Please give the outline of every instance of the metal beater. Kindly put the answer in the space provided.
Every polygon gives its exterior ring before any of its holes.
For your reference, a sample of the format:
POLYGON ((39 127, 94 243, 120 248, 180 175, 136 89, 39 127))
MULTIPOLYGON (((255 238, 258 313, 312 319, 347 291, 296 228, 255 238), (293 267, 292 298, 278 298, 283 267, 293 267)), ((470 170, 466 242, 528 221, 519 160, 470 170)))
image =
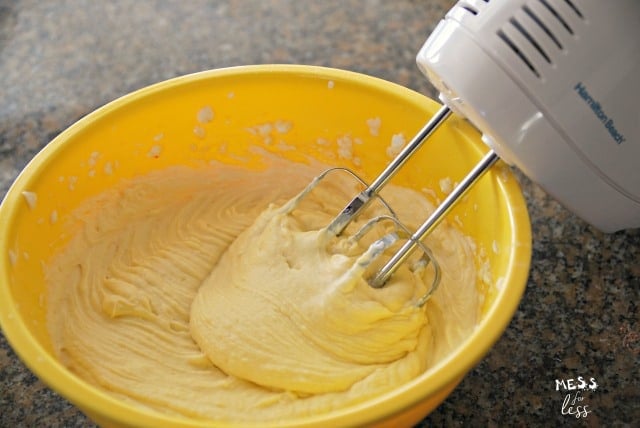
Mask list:
POLYGON ((441 273, 439 265, 430 250, 422 241, 443 219, 455 205, 499 158, 497 154, 491 150, 481 160, 453 190, 418 229, 413 233, 400 221, 390 205, 378 194, 381 189, 451 114, 450 108, 444 105, 409 142, 370 185, 348 168, 339 167, 331 168, 314 178, 298 196, 290 201, 285 210, 290 212, 329 174, 338 171, 347 173, 358 181, 365 189, 352 199, 345 207, 326 227, 327 232, 335 236, 340 235, 346 228, 374 199, 379 200, 388 212, 388 215, 379 215, 369 220, 349 238, 353 242, 359 241, 378 223, 388 221, 395 225, 395 230, 378 239, 368 247, 366 261, 358 260, 362 267, 367 267, 388 250, 403 239, 406 240, 384 265, 373 275, 367 279, 368 284, 374 288, 382 288, 401 264, 407 261, 417 248, 423 253, 411 267, 414 272, 432 265, 434 272, 431 288, 415 302, 417 306, 423 306, 440 284, 441 273))
MULTIPOLYGON (((374 276, 368 279, 368 283, 375 288, 382 288, 400 265, 407 260, 416 249, 420 248, 427 258, 426 262, 432 262, 436 269, 436 275, 431 290, 420 300, 419 304, 423 305, 438 285, 440 276, 438 266, 430 251, 425 246, 422 241, 443 219, 455 205, 467 192, 489 169, 500 157, 491 149, 454 189, 418 229, 412 235, 407 229, 397 218, 390 207, 382 200, 392 214, 384 218, 392 220, 408 237, 406 241, 374 276)), ((448 106, 443 106, 411 140, 372 183, 349 202, 327 227, 328 231, 336 236, 340 235, 344 230, 362 211, 375 198, 379 198, 378 193, 381 189, 450 115, 451 111, 448 106)), ((362 235, 368 226, 364 226, 355 236, 362 235)), ((379 243, 385 249, 391 245, 385 243, 379 243)), ((357 175, 349 171, 353 175, 363 182, 357 175)), ((373 222, 381 220, 377 218, 373 222)))

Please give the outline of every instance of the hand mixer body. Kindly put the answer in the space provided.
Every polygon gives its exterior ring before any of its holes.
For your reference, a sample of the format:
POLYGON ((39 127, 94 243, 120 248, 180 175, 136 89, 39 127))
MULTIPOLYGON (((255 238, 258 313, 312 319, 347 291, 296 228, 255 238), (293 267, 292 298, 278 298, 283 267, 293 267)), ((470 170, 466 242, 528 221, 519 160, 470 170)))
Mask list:
POLYGON ((640 82, 640 3, 636 0, 618 0, 614 2, 566 0, 467 0, 458 2, 438 25, 417 56, 418 65, 441 94, 441 100, 453 111, 465 117, 482 132, 484 141, 505 161, 516 166, 571 210, 599 229, 608 232, 640 226, 640 82))
MULTIPOLYGON (((605 232, 640 226, 640 110, 637 106, 640 96, 640 86, 635 82, 640 70, 640 0, 599 1, 595 0, 461 0, 452 8, 427 40, 417 56, 418 65, 439 91, 444 105, 371 185, 354 198, 328 226, 330 232, 338 236, 404 163, 446 119, 452 111, 465 117, 482 132, 482 138, 491 149, 469 174, 463 178, 442 203, 376 273, 368 282, 374 287, 382 287, 404 261, 417 249, 422 247, 422 241, 475 182, 500 158, 516 166, 582 218, 605 232)), ((437 286, 438 280, 419 303, 423 304, 437 286)), ((427 248, 422 248, 427 260, 433 260, 427 248)))

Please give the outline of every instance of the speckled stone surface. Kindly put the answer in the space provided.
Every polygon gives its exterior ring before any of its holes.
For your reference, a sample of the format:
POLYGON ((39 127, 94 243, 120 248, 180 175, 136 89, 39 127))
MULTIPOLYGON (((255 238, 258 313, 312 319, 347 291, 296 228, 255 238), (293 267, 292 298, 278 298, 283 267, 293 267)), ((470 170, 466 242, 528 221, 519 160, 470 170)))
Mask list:
MULTIPOLYGON (((0 0, 0 198, 4 195, 14 178, 35 153, 70 124, 99 106, 130 91, 175 76, 211 68, 260 63, 299 63, 329 66, 361 72, 390 80, 433 97, 433 90, 415 67, 414 56, 437 21, 454 2, 417 0, 385 1, 366 0, 336 1, 174 1, 124 0, 108 2, 69 0, 50 1, 0 0)), ((595 426, 637 426, 640 422, 640 329, 638 306, 640 298, 640 230, 634 230, 607 235, 600 233, 561 207, 528 179, 518 174, 531 214, 534 244, 531 276, 519 309, 499 342, 438 409, 426 418, 419 426, 553 426, 564 424, 595 426), (580 377, 597 379, 598 389, 584 391, 582 405, 587 404, 591 412, 585 419, 561 413, 566 392, 556 390, 555 380, 580 377)), ((0 427, 31 426, 89 427, 94 425, 77 409, 40 382, 27 370, 0 334, 0 427)))

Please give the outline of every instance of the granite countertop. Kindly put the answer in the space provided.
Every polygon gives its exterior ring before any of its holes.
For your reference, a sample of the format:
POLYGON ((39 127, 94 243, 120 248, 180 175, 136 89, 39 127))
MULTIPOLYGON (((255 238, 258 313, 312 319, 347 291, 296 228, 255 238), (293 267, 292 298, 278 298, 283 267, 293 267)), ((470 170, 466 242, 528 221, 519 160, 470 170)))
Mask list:
MULTIPOLYGON (((14 178, 35 153, 75 120, 122 94, 171 77, 207 69, 256 63, 297 63, 327 66, 357 71, 389 80, 434 97, 434 92, 415 65, 415 55, 432 28, 454 1, 440 0, 427 1, 335 0, 318 2, 287 0, 257 1, 150 1, 122 0, 109 2, 20 0, 0 2, 0 197, 4 196, 14 178)), ((521 305, 501 339, 440 407, 425 419, 420 426, 550 426, 562 423, 611 426, 637 426, 640 416, 640 327, 638 308, 640 297, 640 229, 604 235, 574 216, 521 174, 517 174, 529 207, 533 230, 533 256, 531 273, 521 305), (556 381, 580 377, 597 380, 597 390, 583 390, 583 403, 592 411, 584 418, 561 414, 566 391, 556 391, 556 381)), ((0 426, 93 426, 78 410, 31 375, 0 334, 0 426)))

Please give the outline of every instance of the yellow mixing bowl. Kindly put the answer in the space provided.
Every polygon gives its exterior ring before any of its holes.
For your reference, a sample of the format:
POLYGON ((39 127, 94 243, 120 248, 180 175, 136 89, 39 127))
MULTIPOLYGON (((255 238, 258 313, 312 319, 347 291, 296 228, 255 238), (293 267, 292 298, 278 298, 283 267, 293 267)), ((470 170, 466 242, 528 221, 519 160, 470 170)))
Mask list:
MULTIPOLYGON (((42 266, 66 243, 65 219, 80 202, 107 189, 120 180, 177 164, 198 166, 213 160, 231 163, 259 164, 260 154, 249 149, 254 145, 298 162, 310 156, 326 163, 350 167, 369 179, 377 175, 389 160, 386 150, 394 134, 403 134, 407 141, 438 108, 437 103, 398 85, 352 72, 317 67, 276 65, 240 67, 210 71, 172 79, 143 89, 112 102, 77 122, 44 148, 23 171, 7 194, 0 209, 0 322, 7 339, 26 365, 42 380, 103 426, 201 427, 210 425, 200 420, 185 421, 120 401, 73 375, 54 357, 45 322, 47 295, 42 266), (346 135, 363 143, 353 145, 353 158, 337 157, 336 139, 346 135), (380 118, 379 135, 372 135, 369 119, 380 118), (215 115, 211 122, 199 121, 197 116, 208 113, 209 106, 215 115), (259 125, 276 124, 266 139, 259 125)), ((506 166, 499 164, 483 178, 448 218, 464 232, 472 237, 490 264, 485 274, 494 286, 487 288, 482 320, 471 336, 449 357, 413 381, 396 387, 390 392, 360 404, 318 416, 286 422, 280 426, 316 426, 411 425, 439 405, 463 377, 480 360, 500 336, 516 310, 527 281, 531 254, 531 233, 527 209, 518 184, 506 166)), ((442 199, 441 179, 459 180, 487 150, 476 131, 464 121, 452 117, 403 169, 394 182, 421 189, 430 188, 442 199)))

